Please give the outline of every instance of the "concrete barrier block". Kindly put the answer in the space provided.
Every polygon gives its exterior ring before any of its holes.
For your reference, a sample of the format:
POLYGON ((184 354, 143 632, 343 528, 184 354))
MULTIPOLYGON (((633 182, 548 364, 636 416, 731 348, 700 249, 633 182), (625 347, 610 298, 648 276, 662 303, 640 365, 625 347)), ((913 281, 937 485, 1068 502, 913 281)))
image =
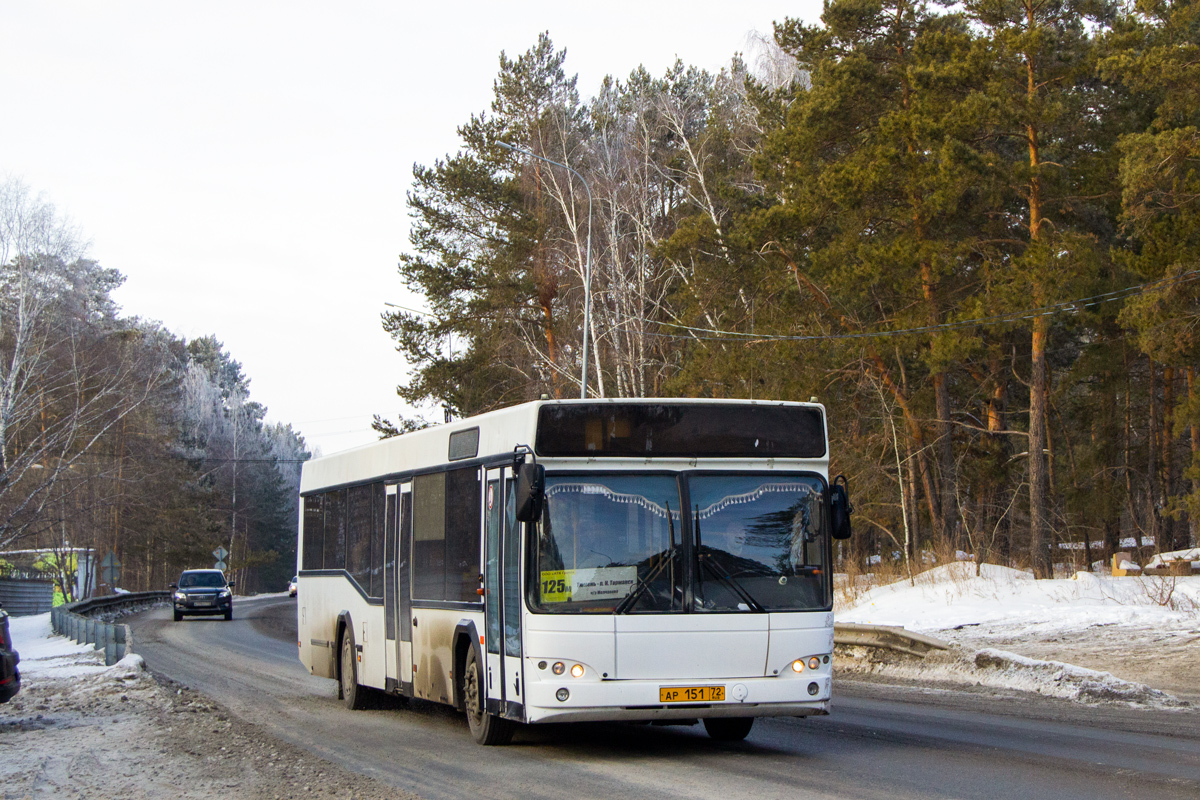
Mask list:
POLYGON ((95 633, 96 623, 95 619, 87 618, 85 624, 84 629, 85 637, 83 643, 90 644, 94 644, 96 635, 95 633))

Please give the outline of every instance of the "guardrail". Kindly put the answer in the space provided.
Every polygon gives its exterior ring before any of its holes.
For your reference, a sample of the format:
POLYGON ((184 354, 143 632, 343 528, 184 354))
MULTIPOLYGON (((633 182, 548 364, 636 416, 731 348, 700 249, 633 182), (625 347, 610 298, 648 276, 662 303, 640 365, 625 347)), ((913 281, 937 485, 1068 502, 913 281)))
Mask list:
POLYGON ((951 646, 948 642, 926 635, 909 631, 902 627, 853 623, 836 623, 834 627, 834 645, 861 646, 888 649, 916 656, 924 657, 930 650, 947 650, 951 646))
POLYGON ((170 599, 171 591, 154 591, 98 597, 59 606, 51 610, 51 621, 54 632, 83 644, 93 644, 96 650, 104 649, 106 666, 111 666, 132 651, 133 640, 129 626, 103 619, 108 614, 118 615, 134 610, 151 606, 170 599))

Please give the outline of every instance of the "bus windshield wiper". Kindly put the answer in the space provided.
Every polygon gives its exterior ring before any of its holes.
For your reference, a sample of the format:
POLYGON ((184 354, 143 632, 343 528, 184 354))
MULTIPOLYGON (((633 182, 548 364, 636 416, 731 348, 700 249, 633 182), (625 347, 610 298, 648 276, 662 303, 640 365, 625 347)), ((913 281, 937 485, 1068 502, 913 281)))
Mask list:
MULTIPOLYGON (((764 612, 765 610, 735 579, 724 571, 718 569, 711 556, 704 554, 701 543, 701 535, 698 504, 694 513, 695 525, 695 536, 696 560, 699 565, 706 567, 713 576, 736 595, 754 612, 764 612)), ((697 575, 697 584, 699 584, 699 575, 697 575)))
POLYGON ((702 555, 700 557, 702 566, 706 567, 715 578, 738 596, 752 611, 759 612, 766 611, 733 577, 717 569, 710 556, 702 555))
POLYGON ((666 555, 660 562, 642 578, 638 582, 633 591, 620 602, 614 610, 614 614, 625 614, 650 585, 663 571, 667 565, 673 565, 680 547, 675 542, 673 519, 667 501, 666 506, 669 529, 670 545, 666 555))

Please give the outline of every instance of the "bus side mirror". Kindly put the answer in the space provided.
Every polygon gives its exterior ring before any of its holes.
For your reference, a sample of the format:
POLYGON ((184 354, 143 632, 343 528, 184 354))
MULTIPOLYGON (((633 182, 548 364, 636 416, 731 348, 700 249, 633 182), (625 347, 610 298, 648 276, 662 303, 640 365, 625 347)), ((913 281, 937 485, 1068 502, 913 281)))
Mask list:
POLYGON ((830 510, 831 534, 834 539, 842 540, 849 539, 853 533, 850 519, 851 509, 846 484, 835 482, 830 488, 830 510))
POLYGON ((518 521, 525 522, 532 522, 540 519, 542 512, 542 507, 544 496, 544 485, 545 471, 543 466, 532 463, 518 465, 515 501, 515 516, 518 521))

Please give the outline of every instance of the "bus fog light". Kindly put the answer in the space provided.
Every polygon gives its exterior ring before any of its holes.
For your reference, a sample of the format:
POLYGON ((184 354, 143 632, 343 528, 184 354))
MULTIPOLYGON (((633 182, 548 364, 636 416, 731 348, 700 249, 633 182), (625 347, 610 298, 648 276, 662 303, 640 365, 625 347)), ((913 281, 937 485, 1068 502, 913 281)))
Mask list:
POLYGON ((558 675, 562 675, 565 670, 565 664, 562 662, 555 662, 552 667, 553 674, 558 675))
POLYGON ((820 658, 815 656, 810 658, 808 664, 809 668, 815 670, 820 666, 820 658))
POLYGON ((563 702, 567 701, 569 697, 569 690, 565 688, 559 688, 556 693, 556 697, 558 701, 563 702))
POLYGON ((808 692, 812 697, 818 694, 820 690, 819 684, 815 682, 811 682, 807 688, 808 692))
POLYGON ((571 667, 570 671, 571 677, 578 678, 582 677, 585 671, 583 666, 579 664, 576 664, 571 667))
POLYGON ((794 672, 799 673, 803 672, 805 667, 804 663, 802 659, 797 659, 791 663, 791 668, 794 672))

